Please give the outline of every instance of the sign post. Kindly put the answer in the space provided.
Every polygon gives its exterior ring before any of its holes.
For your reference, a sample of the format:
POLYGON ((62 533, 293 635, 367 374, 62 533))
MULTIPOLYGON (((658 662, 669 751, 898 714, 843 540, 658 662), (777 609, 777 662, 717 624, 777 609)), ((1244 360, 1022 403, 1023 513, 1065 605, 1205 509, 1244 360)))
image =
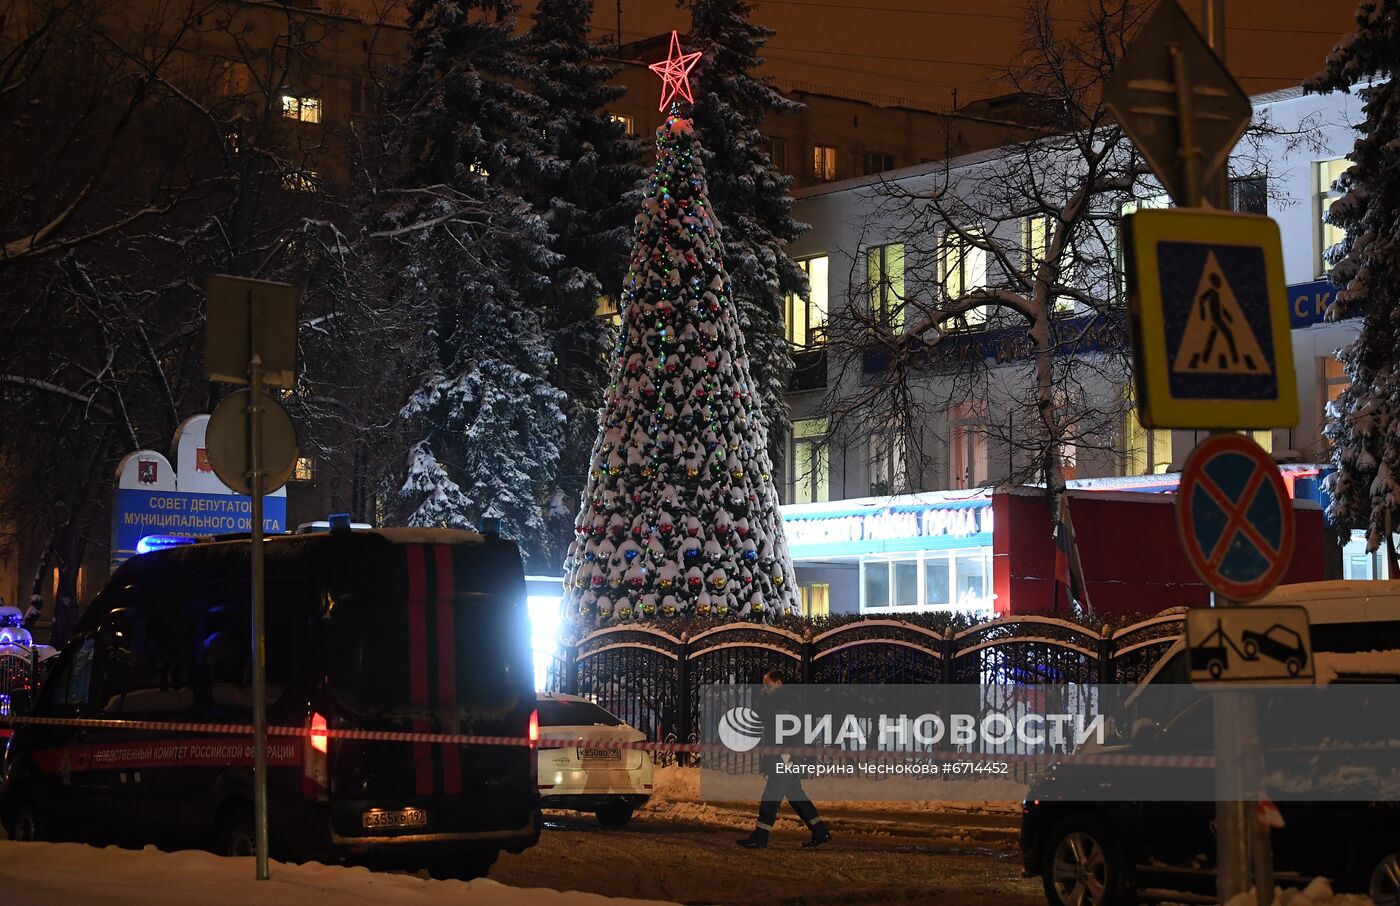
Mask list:
MULTIPOLYGON (((230 463, 239 446, 211 440, 207 451, 217 474, 236 489, 245 485, 251 497, 251 650, 253 675, 255 873, 258 880, 268 880, 268 810, 267 779, 265 585, 263 495, 281 485, 290 473, 290 468, 273 487, 265 468, 264 417, 271 408, 281 412, 280 404, 263 394, 263 384, 287 388, 295 382, 299 289, 290 285, 216 275, 209 279, 206 330, 206 375, 209 380, 250 385, 242 410, 246 416, 246 455, 230 463)), ((217 437, 230 434, 227 416, 219 420, 217 411, 210 427, 217 437)), ((294 464, 296 453, 294 438, 289 453, 294 464)))
MULTIPOLYGON (((1179 205, 1194 210, 1208 202, 1215 210, 1140 211, 1124 219, 1122 247, 1126 249, 1130 317, 1139 415, 1145 427, 1235 429, 1291 426, 1298 416, 1278 230, 1271 220, 1228 214, 1228 156, 1250 122, 1253 107, 1217 55, 1223 52, 1223 2, 1202 0, 1202 19, 1213 39, 1207 43, 1177 3, 1159 3, 1105 87, 1104 102, 1179 205)), ((1224 597, 1212 596, 1212 609, 1226 606, 1242 585, 1257 598, 1278 582, 1291 551, 1293 514, 1285 493, 1280 505, 1279 536, 1261 545, 1247 504, 1213 481, 1203 492, 1220 491, 1225 499, 1200 504, 1193 516, 1184 474, 1177 504, 1182 537, 1203 580, 1224 597), (1224 523, 1213 524, 1204 515, 1213 508, 1224 523)), ((1238 770, 1258 758, 1253 706, 1246 693, 1216 693, 1218 892, 1222 902, 1249 889, 1251 847, 1257 869, 1258 903, 1273 902, 1271 859, 1267 830, 1253 836, 1244 791, 1256 789, 1257 777, 1238 770)), ((1264 456, 1274 482, 1281 484, 1275 465, 1264 456)))

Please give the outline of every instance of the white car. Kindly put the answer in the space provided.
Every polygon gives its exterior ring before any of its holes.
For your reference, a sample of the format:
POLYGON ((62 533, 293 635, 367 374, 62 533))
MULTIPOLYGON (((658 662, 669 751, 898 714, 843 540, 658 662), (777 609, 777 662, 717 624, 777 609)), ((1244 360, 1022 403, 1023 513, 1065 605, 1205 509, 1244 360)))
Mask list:
POLYGON ((578 745, 578 742, 636 742, 645 740, 645 734, 583 697, 559 693, 538 694, 538 781, 542 807, 595 812, 603 828, 622 828, 630 819, 634 810, 650 798, 653 788, 653 761, 649 751, 578 745))

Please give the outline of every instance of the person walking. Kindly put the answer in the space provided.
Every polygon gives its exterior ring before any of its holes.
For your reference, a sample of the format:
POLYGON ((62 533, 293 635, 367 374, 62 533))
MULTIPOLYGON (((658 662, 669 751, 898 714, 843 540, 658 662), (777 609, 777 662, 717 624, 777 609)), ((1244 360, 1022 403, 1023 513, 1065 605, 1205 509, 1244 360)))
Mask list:
MULTIPOLYGON (((765 751, 760 760, 760 773, 767 779, 762 793, 755 829, 750 835, 736 841, 739 846, 751 849, 761 849, 766 847, 778 812, 785 798, 807 826, 812 837, 801 845, 805 848, 818 847, 830 841, 832 835, 813 804, 803 790, 799 776, 778 771, 778 766, 786 757, 765 751)), ((772 697, 783 684, 781 672, 770 669, 763 677, 765 702, 755 702, 760 711, 771 710, 772 697)), ((771 714, 764 714, 764 728, 771 726, 771 714)))

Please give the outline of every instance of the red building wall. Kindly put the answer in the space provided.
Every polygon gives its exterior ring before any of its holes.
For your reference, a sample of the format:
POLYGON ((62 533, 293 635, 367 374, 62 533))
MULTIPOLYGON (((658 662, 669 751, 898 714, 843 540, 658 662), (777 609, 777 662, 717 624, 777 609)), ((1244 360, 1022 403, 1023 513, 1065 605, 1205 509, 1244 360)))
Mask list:
MULTIPOLYGON (((1089 594, 1094 609, 1101 614, 1152 614, 1171 606, 1207 606, 1210 594, 1188 562, 1176 532, 1175 495, 1115 492, 1071 491, 1070 507, 1089 594)), ((998 615, 1050 612, 1054 594, 1054 553, 1048 504, 1042 492, 1031 489, 1015 489, 994 494, 993 578, 998 615)), ((1294 558, 1283 583, 1314 581, 1324 579, 1322 511, 1313 503, 1295 501, 1297 536, 1294 558)))

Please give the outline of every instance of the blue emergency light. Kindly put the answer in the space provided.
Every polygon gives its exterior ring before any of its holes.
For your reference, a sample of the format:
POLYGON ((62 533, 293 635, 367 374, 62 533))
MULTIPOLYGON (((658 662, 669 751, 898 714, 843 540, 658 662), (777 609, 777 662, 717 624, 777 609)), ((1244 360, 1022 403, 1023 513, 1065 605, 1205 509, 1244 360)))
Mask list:
POLYGON ((196 543, 195 539, 189 536, 167 535, 151 535, 141 538, 136 547, 136 554, 142 554, 196 543))

